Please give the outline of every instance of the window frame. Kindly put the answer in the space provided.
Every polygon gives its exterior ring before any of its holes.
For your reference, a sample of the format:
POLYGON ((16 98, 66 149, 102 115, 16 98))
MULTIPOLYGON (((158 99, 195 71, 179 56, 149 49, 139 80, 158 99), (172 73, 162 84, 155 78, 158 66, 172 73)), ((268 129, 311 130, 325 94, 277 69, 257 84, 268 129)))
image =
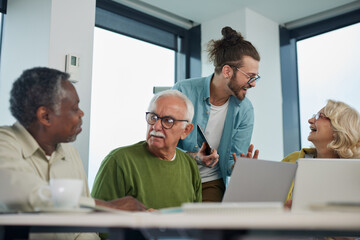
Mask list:
POLYGON ((7 0, 0 0, 0 12, 4 14, 6 14, 7 8, 7 0))
POLYGON ((4 14, 2 13, 0 13, 0 22, 1 20, 0 25, 0 65, 1 67, 1 63, 2 43, 3 32, 4 20, 4 14))
POLYGON ((103 0, 97 0, 96 5, 96 11, 95 26, 101 28, 121 34, 137 39, 174 50, 176 52, 175 57, 175 74, 174 78, 176 82, 182 79, 202 76, 201 75, 201 47, 200 36, 201 26, 199 25, 190 29, 186 29, 176 25, 126 6, 113 1, 103 0), (112 25, 107 23, 105 18, 110 16, 110 15, 119 17, 122 21, 137 25, 137 27, 128 29, 123 25, 115 27, 112 25), (168 43, 164 45, 163 39, 159 39, 156 34, 151 34, 152 31, 156 31, 156 29, 163 33, 173 35, 174 39, 174 43, 168 43), (145 29, 145 31, 138 32, 138 29, 145 29), (100 11, 102 16, 99 15, 100 11))
POLYGON ((338 29, 360 22, 360 9, 334 17, 301 27, 290 29, 280 26, 279 32, 280 36, 280 57, 282 85, 283 107, 283 127, 284 157, 295 151, 299 151, 301 145, 300 112, 298 81, 297 54, 297 50, 296 45, 298 41, 338 29))

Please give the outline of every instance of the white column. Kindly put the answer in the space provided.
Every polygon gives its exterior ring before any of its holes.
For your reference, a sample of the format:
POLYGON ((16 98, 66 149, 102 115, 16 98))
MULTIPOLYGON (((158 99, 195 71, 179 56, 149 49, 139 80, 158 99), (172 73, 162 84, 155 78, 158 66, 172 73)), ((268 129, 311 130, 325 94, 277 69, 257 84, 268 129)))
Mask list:
POLYGON ((9 111, 9 93, 11 89, 13 81, 20 75, 23 70, 38 66, 42 66, 59 69, 64 72, 65 68, 65 55, 70 53, 80 57, 80 81, 75 84, 77 90, 80 98, 80 106, 85 113, 83 120, 83 131, 78 137, 74 144, 79 151, 83 161, 86 171, 88 166, 89 144, 90 110, 92 70, 93 36, 95 21, 95 10, 96 0, 12 0, 8 2, 7 14, 5 15, 0 72, 0 125, 8 124, 12 124, 14 120, 9 111))

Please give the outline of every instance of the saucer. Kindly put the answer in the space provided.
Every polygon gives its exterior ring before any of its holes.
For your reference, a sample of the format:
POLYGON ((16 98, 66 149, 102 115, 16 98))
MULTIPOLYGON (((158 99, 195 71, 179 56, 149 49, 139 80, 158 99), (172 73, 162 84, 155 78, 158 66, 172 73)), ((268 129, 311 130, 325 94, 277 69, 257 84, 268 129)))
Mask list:
POLYGON ((38 207, 40 208, 35 208, 35 211, 39 212, 54 213, 88 213, 93 211, 93 209, 87 208, 65 208, 47 207, 38 207))

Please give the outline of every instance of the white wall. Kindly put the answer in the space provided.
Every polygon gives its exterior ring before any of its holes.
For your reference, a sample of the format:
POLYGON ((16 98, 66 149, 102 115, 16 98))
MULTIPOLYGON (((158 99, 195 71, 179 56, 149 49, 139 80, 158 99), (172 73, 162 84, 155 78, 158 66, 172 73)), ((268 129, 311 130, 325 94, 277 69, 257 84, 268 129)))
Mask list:
POLYGON ((206 76, 212 73, 214 69, 213 65, 208 62, 206 48, 207 42, 212 39, 221 39, 221 29, 225 26, 229 26, 239 32, 257 48, 261 58, 259 72, 261 78, 255 88, 250 90, 247 95, 252 102, 255 110, 255 117, 254 130, 252 138, 252 142, 260 152, 259 158, 271 160, 280 161, 283 157, 283 140, 282 117, 282 101, 280 67, 280 53, 278 24, 249 9, 243 9, 219 18, 213 19, 210 21, 202 23, 201 43, 202 49, 202 75, 206 76))
POLYGON ((50 37, 49 62, 49 66, 65 71, 65 55, 71 53, 80 57, 80 81, 75 84, 80 100, 80 107, 85 113, 83 120, 82 133, 78 135, 76 142, 74 144, 78 150, 82 158, 86 172, 88 168, 89 150, 90 122, 91 98, 92 72, 93 40, 95 21, 95 12, 96 0, 52 0, 52 5, 50 37))
POLYGON ((217 18, 211 20, 207 22, 201 23, 201 44, 202 50, 201 54, 202 68, 202 76, 208 76, 214 72, 214 68, 213 64, 209 62, 208 58, 208 54, 206 50, 207 48, 207 43, 211 40, 217 40, 222 38, 221 29, 226 26, 229 26, 246 36, 245 29, 246 29, 245 8, 235 12, 230 13, 227 15, 217 18))
POLYGON ((12 124, 14 120, 9 111, 9 93, 11 89, 13 81, 20 75, 23 70, 35 66, 47 66, 48 61, 49 43, 50 16, 51 2, 47 0, 10 0, 7 5, 7 14, 5 15, 4 22, 1 57, 0 80, 0 125, 8 124, 12 124))
POLYGON ((20 75, 23 70, 37 66, 45 66, 65 71, 65 55, 69 53, 75 54, 80 57, 80 81, 75 84, 77 90, 81 101, 80 106, 85 113, 83 120, 83 131, 78 137, 74 144, 80 152, 86 170, 87 171, 89 142, 91 85, 92 67, 93 35, 95 20, 95 10, 96 0, 12 0, 8 2, 8 8, 4 23, 4 31, 2 47, 2 54, 0 72, 0 125, 8 124, 12 124, 14 121, 9 111, 9 94, 13 81, 20 75))

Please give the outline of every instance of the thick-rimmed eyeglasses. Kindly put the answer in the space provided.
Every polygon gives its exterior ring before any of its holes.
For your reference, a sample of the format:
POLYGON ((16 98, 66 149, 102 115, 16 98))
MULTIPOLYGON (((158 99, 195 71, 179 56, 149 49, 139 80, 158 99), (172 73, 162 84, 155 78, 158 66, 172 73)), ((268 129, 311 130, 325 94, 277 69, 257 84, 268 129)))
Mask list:
POLYGON ((253 76, 253 77, 249 75, 237 67, 232 65, 229 65, 229 66, 234 68, 241 72, 242 73, 249 78, 248 82, 247 82, 249 85, 254 82, 259 80, 261 78, 260 75, 256 74, 258 75, 253 76))
POLYGON ((319 112, 315 114, 313 114, 311 118, 315 118, 315 121, 319 120, 321 118, 331 120, 323 113, 319 112))
POLYGON ((176 121, 179 121, 188 122, 188 120, 178 120, 173 118, 169 116, 160 117, 156 114, 152 112, 146 112, 146 120, 148 124, 153 125, 160 119, 161 120, 161 124, 163 128, 168 129, 172 128, 176 121))

